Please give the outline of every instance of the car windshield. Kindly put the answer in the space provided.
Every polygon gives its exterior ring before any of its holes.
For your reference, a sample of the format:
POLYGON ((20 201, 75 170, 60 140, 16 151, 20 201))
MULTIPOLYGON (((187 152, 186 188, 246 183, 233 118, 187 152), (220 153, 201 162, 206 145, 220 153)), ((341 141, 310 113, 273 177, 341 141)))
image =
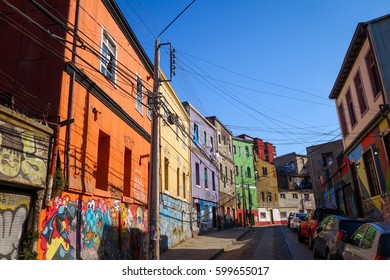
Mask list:
POLYGON ((297 213, 296 216, 298 218, 301 220, 305 219, 307 215, 306 213, 297 213))
POLYGON ((379 254, 384 257, 389 258, 390 258, 390 234, 382 234, 380 238, 380 244, 378 250, 379 254))

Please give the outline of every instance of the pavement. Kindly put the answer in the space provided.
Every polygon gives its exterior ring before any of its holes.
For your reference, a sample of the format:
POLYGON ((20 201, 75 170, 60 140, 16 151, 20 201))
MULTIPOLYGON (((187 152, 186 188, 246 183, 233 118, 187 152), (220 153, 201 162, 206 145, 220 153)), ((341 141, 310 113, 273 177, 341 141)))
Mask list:
POLYGON ((160 260, 208 260, 213 259, 219 254, 250 231, 251 227, 234 227, 234 228, 215 231, 202 235, 196 236, 186 240, 167 250, 161 253, 160 254, 160 260))

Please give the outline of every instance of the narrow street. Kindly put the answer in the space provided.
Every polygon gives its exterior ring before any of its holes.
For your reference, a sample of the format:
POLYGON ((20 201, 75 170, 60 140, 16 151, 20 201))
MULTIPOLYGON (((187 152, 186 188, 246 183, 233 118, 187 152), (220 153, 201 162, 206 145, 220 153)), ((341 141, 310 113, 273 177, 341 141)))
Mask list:
POLYGON ((217 260, 312 260, 312 253, 306 243, 301 244, 298 242, 296 233, 291 231, 284 225, 276 226, 253 227, 250 232, 245 235, 242 239, 236 242, 215 258, 217 260))

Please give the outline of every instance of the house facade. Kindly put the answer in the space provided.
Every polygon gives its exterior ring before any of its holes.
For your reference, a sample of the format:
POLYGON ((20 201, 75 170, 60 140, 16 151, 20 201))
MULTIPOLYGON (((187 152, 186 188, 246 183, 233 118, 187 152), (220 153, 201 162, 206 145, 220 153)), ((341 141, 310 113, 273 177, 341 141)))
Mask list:
POLYGON ((334 99, 340 123, 345 158, 342 162, 342 184, 343 194, 347 203, 348 215, 356 217, 360 216, 381 221, 390 221, 389 195, 390 183, 389 161, 390 145, 389 113, 390 57, 387 50, 390 45, 390 15, 358 24, 331 92, 329 98, 334 99))
POLYGON ((291 212, 301 212, 308 213, 316 207, 310 176, 307 155, 292 153, 291 153, 274 158, 274 162, 277 174, 279 193, 280 198, 279 203, 282 223, 286 223, 288 214, 291 212))
POLYGON ((256 225, 259 223, 258 200, 256 181, 256 177, 254 161, 253 144, 253 138, 246 135, 241 135, 233 138, 233 149, 235 169, 236 184, 237 202, 238 224, 243 226, 250 225, 256 225))
MULTIPOLYGON (((44 103, 51 103, 47 121, 59 128, 55 140, 58 153, 60 174, 65 183, 58 193, 52 197, 40 213, 37 231, 39 237, 35 247, 39 259, 49 260, 74 259, 144 259, 147 252, 146 239, 148 220, 148 195, 151 130, 151 122, 148 116, 147 96, 152 90, 153 66, 114 0, 80 1, 58 0, 54 6, 34 1, 16 1, 12 6, 2 3, 1 12, 7 15, 2 23, 0 36, 8 39, 3 45, 4 52, 0 57, 0 70, 13 78, 27 91, 44 103), (14 47, 24 45, 20 49, 14 47), (35 19, 30 21, 25 18, 35 19)), ((25 105, 34 107, 32 102, 25 105)))
POLYGON ((189 127, 190 121, 185 109, 170 84, 171 83, 164 82, 160 85, 161 101, 160 115, 163 116, 160 120, 160 162, 162 178, 161 182, 160 217, 160 223, 161 249, 166 250, 186 239, 192 237, 193 228, 191 222, 191 218, 193 214, 191 180, 191 167, 189 127))
POLYGON ((339 208, 337 205, 335 195, 339 190, 341 184, 336 184, 334 185, 330 183, 329 179, 334 176, 334 171, 331 170, 331 166, 337 165, 337 158, 343 151, 343 145, 341 140, 337 140, 308 147, 306 149, 308 159, 308 163, 311 181, 316 200, 315 202, 318 207, 339 208))
POLYGON ((217 161, 219 186, 219 195, 220 197, 219 214, 223 220, 228 222, 223 226, 229 227, 233 226, 232 220, 237 221, 236 190, 236 185, 234 173, 234 158, 232 148, 233 143, 231 131, 215 116, 210 116, 205 118, 214 126, 216 130, 215 147, 213 147, 213 152, 215 153, 215 157, 217 161))
POLYGON ((183 102, 183 105, 189 117, 190 121, 189 120, 191 143, 191 169, 192 179, 191 183, 192 189, 192 206, 196 211, 196 224, 200 233, 205 233, 217 228, 221 220, 219 214, 220 192, 220 182, 218 179, 218 170, 216 164, 217 163, 214 152, 215 147, 216 133, 215 127, 188 102, 183 102))

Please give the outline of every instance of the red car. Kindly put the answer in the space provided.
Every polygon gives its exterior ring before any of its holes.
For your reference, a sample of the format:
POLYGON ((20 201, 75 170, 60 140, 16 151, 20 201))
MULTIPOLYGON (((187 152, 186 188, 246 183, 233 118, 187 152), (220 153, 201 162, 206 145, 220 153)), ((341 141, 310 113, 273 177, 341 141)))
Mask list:
POLYGON ((298 241, 302 243, 307 239, 309 244, 310 249, 314 248, 313 247, 313 237, 318 226, 321 221, 325 218, 330 215, 344 215, 344 213, 341 209, 325 208, 316 208, 311 214, 308 219, 305 220, 300 222, 298 229, 298 241))

